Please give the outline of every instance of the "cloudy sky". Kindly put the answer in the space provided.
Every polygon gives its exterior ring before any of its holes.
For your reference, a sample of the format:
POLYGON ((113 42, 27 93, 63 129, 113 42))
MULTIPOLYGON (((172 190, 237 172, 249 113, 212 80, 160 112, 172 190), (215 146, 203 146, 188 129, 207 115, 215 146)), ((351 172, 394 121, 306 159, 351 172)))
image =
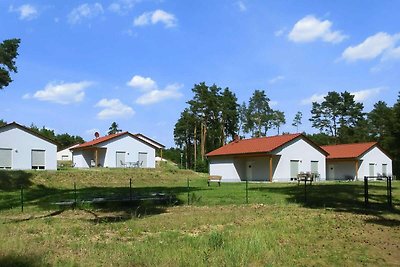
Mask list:
POLYGON ((370 110, 375 101, 383 100, 391 105, 396 101, 400 86, 400 1, 287 1, 169 0, 51 1, 31 0, 24 1, 0 0, 0 39, 21 38, 20 55, 17 60, 18 73, 13 75, 14 83, 0 92, 0 119, 28 125, 32 123, 40 127, 44 125, 58 133, 68 133, 81 136, 88 140, 92 139, 94 130, 104 135, 114 120, 124 130, 147 135, 168 146, 173 146, 173 126, 192 95, 191 90, 194 84, 204 81, 209 84, 215 83, 221 87, 229 87, 237 96, 240 102, 247 101, 255 89, 265 90, 274 108, 284 111, 288 122, 282 130, 290 132, 296 131, 291 125, 295 113, 300 110, 304 114, 302 130, 313 132, 308 121, 312 101, 320 101, 328 91, 349 91, 370 110))

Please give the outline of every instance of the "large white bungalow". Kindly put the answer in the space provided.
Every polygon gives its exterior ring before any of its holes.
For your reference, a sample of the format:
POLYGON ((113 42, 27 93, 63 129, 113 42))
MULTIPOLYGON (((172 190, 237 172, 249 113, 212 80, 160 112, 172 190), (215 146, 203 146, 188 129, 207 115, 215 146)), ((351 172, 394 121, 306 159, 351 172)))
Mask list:
POLYGON ((302 134, 288 134, 284 135, 238 140, 234 141, 207 154, 209 162, 210 175, 217 175, 222 176, 221 182, 235 182, 247 180, 251 181, 289 181, 297 179, 297 175, 301 172, 308 172, 318 174, 320 180, 325 180, 325 175, 326 171, 325 164, 328 153, 310 140, 302 134))
POLYGON ((74 166, 78 168, 101 167, 107 167, 111 168, 120 167, 130 167, 155 168, 155 152, 157 147, 153 144, 128 132, 123 132, 121 133, 113 134, 106 136, 97 138, 89 142, 83 143, 76 147, 72 148, 74 166))
POLYGON ((51 140, 15 122, 0 127, 0 169, 24 170, 37 169, 56 170, 57 168, 56 156, 57 150, 57 145, 51 140))
POLYGON ((329 153, 327 157, 327 168, 326 175, 328 180, 345 180, 343 179, 352 180, 354 179, 361 180, 366 176, 392 175, 392 160, 379 146, 376 142, 371 142, 367 143, 346 144, 323 146, 321 147, 329 153))

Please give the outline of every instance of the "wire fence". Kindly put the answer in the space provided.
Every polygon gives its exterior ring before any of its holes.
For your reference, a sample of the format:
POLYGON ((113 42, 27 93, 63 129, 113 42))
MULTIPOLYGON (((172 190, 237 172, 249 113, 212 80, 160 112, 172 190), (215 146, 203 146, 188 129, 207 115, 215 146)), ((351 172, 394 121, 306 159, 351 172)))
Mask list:
POLYGON ((142 185, 135 185, 135 179, 127 179, 122 183, 111 186, 97 185, 86 185, 82 183, 73 182, 70 187, 58 188, 40 186, 30 187, 22 186, 17 190, 5 191, 0 202, 0 209, 11 209, 16 210, 20 208, 21 212, 40 210, 72 209, 81 207, 111 211, 115 210, 136 209, 140 207, 164 207, 176 205, 192 205, 196 206, 207 205, 252 204, 290 204, 295 203, 314 208, 332 208, 352 210, 363 209, 393 210, 400 206, 400 183, 387 178, 383 181, 371 181, 370 177, 366 177, 364 183, 356 182, 329 183, 325 182, 310 183, 306 181, 298 183, 255 183, 247 181, 240 183, 211 183, 207 184, 206 181, 185 179, 181 183, 170 186, 155 183, 150 186, 142 185))

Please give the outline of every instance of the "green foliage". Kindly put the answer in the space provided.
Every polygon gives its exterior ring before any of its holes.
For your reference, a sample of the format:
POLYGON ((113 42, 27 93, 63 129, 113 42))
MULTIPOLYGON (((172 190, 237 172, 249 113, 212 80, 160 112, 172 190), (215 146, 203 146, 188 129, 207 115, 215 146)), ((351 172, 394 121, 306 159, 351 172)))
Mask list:
POLYGON ((70 135, 67 133, 59 134, 55 135, 54 130, 47 129, 44 125, 41 129, 32 123, 30 127, 29 128, 34 131, 51 140, 57 143, 58 145, 58 150, 61 150, 69 147, 73 145, 78 144, 84 143, 84 142, 83 138, 79 136, 70 135))
POLYGON ((7 122, 1 119, 0 120, 0 127, 6 125, 7 123, 7 122))
POLYGON ((15 64, 15 60, 18 55, 17 51, 19 47, 20 41, 20 39, 11 39, 3 41, 0 45, 0 89, 2 89, 7 86, 12 82, 12 80, 10 76, 10 72, 14 72, 15 73, 17 72, 17 68, 15 64))
POLYGON ((272 117, 272 127, 276 129, 277 129, 277 133, 279 136, 280 132, 280 126, 285 124, 286 122, 285 116, 284 112, 277 110, 273 110, 272 117))
POLYGON ((250 133, 254 137, 266 136, 267 132, 271 127, 271 123, 273 115, 273 110, 270 108, 269 103, 270 99, 266 95, 264 90, 255 90, 251 98, 250 98, 246 114, 245 132, 250 133))
POLYGON ((312 108, 311 112, 312 116, 310 119, 312 126, 320 130, 320 132, 324 132, 333 137, 340 143, 339 137, 346 138, 346 134, 349 134, 348 129, 356 128, 363 119, 364 117, 363 108, 363 104, 355 102, 353 95, 346 91, 342 93, 331 91, 324 97, 324 101, 320 103, 316 102, 312 102, 312 108), (341 129, 342 131, 340 136, 341 129))
POLYGON ((113 122, 109 128, 108 135, 115 134, 121 132, 122 132, 122 130, 118 128, 118 124, 115 122, 113 122))
POLYGON ((298 111, 295 116, 293 120, 292 126, 296 127, 296 132, 299 132, 299 127, 302 123, 302 119, 303 115, 302 112, 298 111))
POLYGON ((195 164, 198 159, 204 160, 206 153, 215 149, 225 144, 230 139, 232 140, 237 132, 238 126, 238 108, 236 95, 227 88, 223 90, 215 84, 208 86, 203 82, 195 85, 192 89, 194 96, 188 103, 189 107, 182 112, 180 117, 175 125, 174 132, 174 138, 176 145, 185 153, 185 160, 190 168, 194 168, 195 164))
POLYGON ((207 160, 205 158, 204 160, 198 159, 196 162, 196 169, 194 169, 198 172, 204 173, 208 173, 209 171, 209 164, 207 160))

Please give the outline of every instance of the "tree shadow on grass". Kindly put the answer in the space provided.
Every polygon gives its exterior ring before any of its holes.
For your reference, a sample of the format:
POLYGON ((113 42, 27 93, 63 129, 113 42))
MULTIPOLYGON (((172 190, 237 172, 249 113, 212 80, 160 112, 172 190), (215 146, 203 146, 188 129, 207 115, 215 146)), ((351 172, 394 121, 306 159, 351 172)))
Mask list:
MULTIPOLYGON (((167 208, 171 206, 182 205, 183 201, 176 196, 188 192, 187 187, 137 187, 132 189, 125 187, 84 187, 75 189, 60 189, 48 187, 41 185, 34 185, 24 191, 24 202, 25 210, 32 208, 42 210, 57 211, 46 215, 20 219, 17 221, 23 221, 48 217, 60 214, 62 211, 71 209, 82 210, 90 215, 88 220, 94 223, 100 223, 119 222, 136 218, 158 215, 166 212, 167 208)), ((0 201, 0 210, 20 206, 21 202, 18 189, 9 199, 0 201)), ((189 192, 201 190, 195 187, 191 187, 189 192)))
POLYGON ((0 266, 4 266, 5 267, 9 266, 18 267, 33 267, 46 266, 50 266, 43 262, 43 260, 40 256, 36 255, 29 255, 25 254, 21 255, 13 254, 4 255, 0 252, 0 266))
POLYGON ((367 219, 366 222, 390 226, 396 226, 400 225, 400 221, 395 219, 386 219, 383 215, 392 214, 400 214, 400 210, 395 205, 400 202, 399 199, 393 196, 393 207, 391 208, 387 205, 386 184, 379 185, 375 184, 369 185, 369 203, 367 207, 364 202, 364 188, 363 184, 357 183, 346 183, 334 184, 324 183, 320 184, 307 185, 306 194, 304 184, 280 187, 259 187, 249 189, 251 190, 257 190, 262 192, 267 195, 270 194, 281 194, 286 196, 286 200, 291 203, 299 203, 308 208, 319 209, 331 209, 335 211, 346 212, 357 214, 363 214, 374 215, 375 219, 367 219))
POLYGON ((21 186, 26 188, 32 185, 31 179, 33 175, 31 173, 24 171, 16 171, 0 170, 0 190, 7 191, 11 191, 22 188, 21 187, 21 186))

